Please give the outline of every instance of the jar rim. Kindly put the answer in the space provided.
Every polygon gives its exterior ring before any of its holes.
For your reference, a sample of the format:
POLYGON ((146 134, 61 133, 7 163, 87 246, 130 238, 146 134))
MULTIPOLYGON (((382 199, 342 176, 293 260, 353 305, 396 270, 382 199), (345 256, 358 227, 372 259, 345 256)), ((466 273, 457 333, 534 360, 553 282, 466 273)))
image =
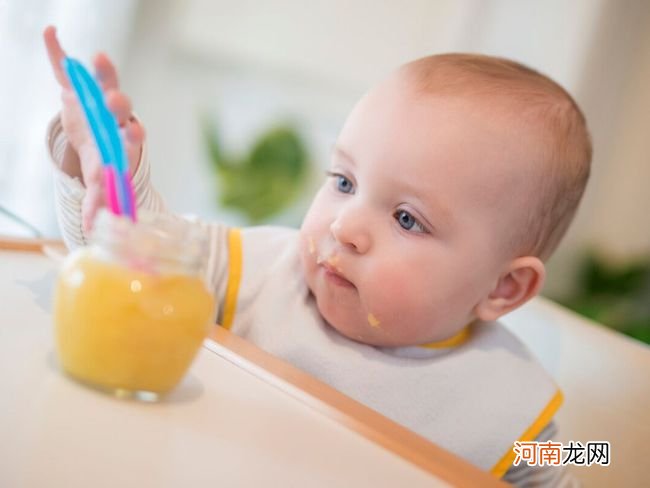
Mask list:
POLYGON ((140 267, 146 264, 146 268, 159 271, 164 270, 195 274, 205 267, 207 255, 207 234, 201 226, 174 215, 165 213, 140 210, 137 222, 132 221, 128 216, 116 215, 103 208, 98 213, 91 237, 92 244, 100 246, 117 258, 140 267))

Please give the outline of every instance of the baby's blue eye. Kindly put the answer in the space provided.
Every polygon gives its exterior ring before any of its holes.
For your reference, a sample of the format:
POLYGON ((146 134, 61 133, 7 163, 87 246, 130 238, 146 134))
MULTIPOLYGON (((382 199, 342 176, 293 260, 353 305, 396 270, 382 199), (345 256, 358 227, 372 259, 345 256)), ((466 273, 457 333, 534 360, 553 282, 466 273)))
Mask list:
POLYGON ((337 190, 343 193, 352 193, 353 189, 353 186, 350 180, 345 177, 346 176, 340 175, 336 175, 337 181, 337 190))
POLYGON ((423 233, 427 231, 426 230, 419 221, 408 212, 404 210, 397 210, 394 215, 400 226, 406 230, 423 233))

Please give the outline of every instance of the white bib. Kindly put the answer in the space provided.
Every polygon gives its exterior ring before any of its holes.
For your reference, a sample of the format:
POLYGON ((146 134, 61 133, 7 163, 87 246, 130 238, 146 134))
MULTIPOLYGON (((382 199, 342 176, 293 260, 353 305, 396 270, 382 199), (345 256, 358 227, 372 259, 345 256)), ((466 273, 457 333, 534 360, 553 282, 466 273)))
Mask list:
POLYGON ((458 346, 440 349, 418 347, 382 348, 360 344, 343 337, 323 320, 305 283, 300 269, 297 231, 283 228, 260 227, 241 230, 241 240, 230 238, 229 302, 222 316, 230 314, 230 330, 269 352, 485 470, 490 470, 500 476, 509 468, 514 457, 513 443, 518 440, 533 440, 550 421, 561 403, 561 394, 553 380, 518 339, 498 323, 477 323, 470 326, 468 339, 458 346))

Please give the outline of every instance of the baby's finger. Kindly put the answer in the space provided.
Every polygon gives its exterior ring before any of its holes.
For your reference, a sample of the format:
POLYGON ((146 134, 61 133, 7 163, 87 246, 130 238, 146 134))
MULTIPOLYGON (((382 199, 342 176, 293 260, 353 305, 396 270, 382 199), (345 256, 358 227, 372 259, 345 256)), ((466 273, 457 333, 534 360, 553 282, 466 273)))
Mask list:
POLYGON ((131 115, 131 104, 127 96, 120 92, 115 90, 111 90, 106 93, 106 103, 108 107, 115 116, 120 127, 124 127, 128 121, 131 115))
POLYGON ((105 197, 103 189, 101 185, 89 185, 86 190, 86 194, 82 204, 82 223, 84 231, 86 234, 90 233, 93 228, 96 215, 99 209, 105 206, 105 197))
POLYGON ((144 142, 145 136, 145 131, 143 126, 138 123, 134 117, 130 117, 126 125, 126 129, 125 133, 128 143, 135 145, 140 145, 144 142))
POLYGON ((96 75, 104 91, 107 92, 113 90, 117 90, 119 86, 116 69, 108 56, 104 53, 98 53, 94 59, 94 64, 96 72, 96 75))
POLYGON ((77 103, 77 95, 70 89, 66 88, 62 90, 61 95, 61 99, 64 105, 68 106, 72 106, 73 104, 77 103))
POLYGON ((61 64, 66 55, 60 45, 56 35, 56 28, 53 26, 49 26, 43 31, 43 36, 48 56, 55 76, 60 85, 65 88, 69 87, 69 82, 66 73, 65 73, 61 64))
POLYGON ((125 142, 125 147, 129 163, 130 174, 134 175, 137 169, 141 156, 142 146, 144 141, 145 133, 144 128, 137 122, 135 118, 131 117, 123 130, 125 142))

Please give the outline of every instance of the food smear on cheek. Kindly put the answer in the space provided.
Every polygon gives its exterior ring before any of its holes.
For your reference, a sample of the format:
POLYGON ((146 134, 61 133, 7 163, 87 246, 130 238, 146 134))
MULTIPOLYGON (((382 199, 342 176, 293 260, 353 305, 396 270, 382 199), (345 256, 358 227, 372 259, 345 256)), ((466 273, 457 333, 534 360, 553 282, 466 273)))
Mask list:
POLYGON ((379 327, 380 323, 380 321, 371 313, 369 313, 367 319, 370 326, 375 327, 379 327))
POLYGON ((315 254, 315 246, 314 239, 310 236, 308 239, 308 247, 310 256, 315 254))
POLYGON ((330 266, 335 269, 340 273, 342 273, 342 269, 338 264, 340 257, 335 254, 331 256, 326 258, 321 255, 318 255, 316 262, 318 264, 326 263, 330 266))
POLYGON ((331 266, 337 270, 338 272, 342 272, 342 270, 340 266, 338 266, 339 259, 340 259, 338 255, 332 255, 332 256, 328 258, 326 262, 331 266))

